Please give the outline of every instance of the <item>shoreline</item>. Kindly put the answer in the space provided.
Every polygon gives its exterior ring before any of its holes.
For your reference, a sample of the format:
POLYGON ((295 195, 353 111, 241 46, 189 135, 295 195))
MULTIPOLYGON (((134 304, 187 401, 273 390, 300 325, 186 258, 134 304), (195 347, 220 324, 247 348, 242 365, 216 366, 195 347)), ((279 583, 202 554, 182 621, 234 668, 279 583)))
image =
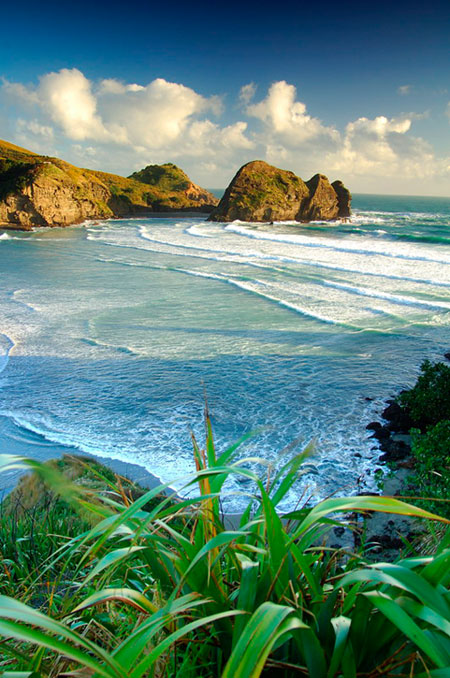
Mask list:
POLYGON ((152 211, 139 213, 133 212, 129 214, 119 215, 113 215, 108 217, 102 216, 90 216, 68 224, 63 224, 57 223, 45 226, 41 225, 32 226, 9 222, 0 222, 0 231, 10 231, 33 232, 36 228, 40 229, 69 228, 75 226, 82 226, 86 223, 96 221, 101 222, 122 220, 125 219, 140 219, 163 218, 197 218, 202 215, 206 216, 210 214, 210 210, 207 210, 187 208, 186 210, 179 210, 158 212, 152 211))

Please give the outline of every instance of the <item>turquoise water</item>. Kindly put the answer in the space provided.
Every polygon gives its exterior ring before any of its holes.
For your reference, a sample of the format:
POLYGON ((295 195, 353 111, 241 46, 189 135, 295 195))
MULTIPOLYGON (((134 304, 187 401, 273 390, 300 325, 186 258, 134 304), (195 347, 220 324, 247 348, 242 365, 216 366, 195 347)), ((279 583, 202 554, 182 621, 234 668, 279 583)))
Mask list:
MULTIPOLYGON (((283 448, 296 439, 297 450, 314 438, 318 449, 284 506, 293 506, 302 492, 316 500, 335 491, 342 493, 371 489, 378 456, 364 427, 381 409, 384 398, 413 383, 423 358, 438 359, 450 348, 450 199, 358 195, 350 224, 209 224, 202 219, 143 219, 88 223, 83 227, 0 234, 0 438, 3 450, 20 449, 40 459, 73 449, 140 464, 165 481, 174 481, 193 469, 190 430, 202 437, 202 409, 206 390, 219 449, 251 430, 262 427, 261 433, 240 452, 242 456, 257 456, 276 466, 283 448)), ((236 482, 228 488, 227 510, 239 509, 243 500, 236 492, 252 490, 236 482)))

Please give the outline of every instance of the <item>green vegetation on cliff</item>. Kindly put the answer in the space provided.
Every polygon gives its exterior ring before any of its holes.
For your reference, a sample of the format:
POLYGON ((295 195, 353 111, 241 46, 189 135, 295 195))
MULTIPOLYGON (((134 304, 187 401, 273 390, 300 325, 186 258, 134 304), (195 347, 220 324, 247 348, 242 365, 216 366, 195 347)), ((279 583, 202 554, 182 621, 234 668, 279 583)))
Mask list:
POLYGON ((90 218, 105 218, 143 213, 151 211, 190 210, 210 211, 217 201, 213 196, 191 182, 185 173, 172 165, 153 166, 155 175, 159 174, 159 180, 142 183, 144 179, 127 178, 112 174, 77 167, 57 158, 38 155, 4 141, 0 141, 0 225, 27 228, 38 226, 69 225, 90 218))
POLYGON ((121 479, 107 483, 109 491, 97 491, 58 475, 57 469, 12 457, 3 459, 3 469, 29 465, 81 513, 80 531, 69 539, 61 534, 59 549, 32 574, 27 591, 9 585, 10 565, 2 561, 3 572, 0 600, 0 669, 10 677, 99 676, 106 678, 286 678, 297 675, 313 678, 365 678, 407 676, 418 678, 443 678, 450 664, 449 542, 443 538, 434 556, 402 558, 396 563, 366 563, 362 552, 346 552, 324 545, 324 536, 337 526, 336 515, 352 512, 382 511, 446 521, 394 498, 371 496, 326 499, 313 508, 304 506, 284 516, 276 511, 296 479, 309 450, 292 457, 280 470, 270 469, 261 477, 249 468, 256 459, 235 461, 236 444, 217 457, 208 416, 204 450, 193 440, 197 474, 187 478, 181 492, 191 491, 187 500, 160 496, 169 486, 165 484, 136 498, 124 491, 121 479), (225 481, 230 474, 245 479, 249 502, 236 527, 226 526, 219 507, 225 481))
POLYGON ((149 165, 143 169, 132 174, 128 177, 143 183, 159 187, 164 190, 173 191, 182 191, 187 189, 191 183, 189 178, 185 172, 172 163, 166 163, 161 165, 149 165))
POLYGON ((450 519, 450 367, 441 362, 433 363, 426 359, 421 366, 421 372, 414 386, 400 395, 398 401, 409 417, 411 421, 413 471, 409 479, 414 493, 424 498, 419 505, 429 508, 450 519))

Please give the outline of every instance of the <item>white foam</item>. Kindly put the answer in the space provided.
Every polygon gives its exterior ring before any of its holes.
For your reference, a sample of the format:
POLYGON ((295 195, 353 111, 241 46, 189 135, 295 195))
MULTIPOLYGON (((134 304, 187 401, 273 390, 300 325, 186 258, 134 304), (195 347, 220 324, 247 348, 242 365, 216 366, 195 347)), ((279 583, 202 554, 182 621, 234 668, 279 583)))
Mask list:
POLYGON ((388 251, 381 240, 364 240, 365 248, 361 247, 360 243, 346 240, 344 245, 342 240, 332 238, 320 239, 316 237, 297 234, 290 235, 286 234, 264 232, 242 227, 234 222, 225 226, 226 230, 248 238, 277 242, 311 248, 318 248, 367 256, 380 256, 418 261, 427 261, 446 264, 450 264, 450 256, 438 259, 435 255, 429 256, 424 255, 422 250, 413 244, 408 246, 392 243, 388 251))
POLYGON ((9 240, 11 239, 10 235, 6 234, 8 233, 4 233, 0 235, 0 240, 9 240))
POLYGON ((382 292, 369 288, 365 288, 331 281, 325 280, 318 284, 345 291, 353 294, 380 299, 384 299, 397 304, 412 306, 417 306, 426 308, 450 310, 450 302, 437 302, 429 300, 425 301, 417 299, 413 297, 406 297, 402 295, 398 295, 382 292))
POLYGON ((129 346, 125 345, 118 345, 106 342, 90 337, 80 337, 80 341, 91 346, 102 348, 127 355, 140 357, 141 355, 137 350, 129 346))
POLYGON ((210 234, 204 233, 204 229, 200 229, 197 225, 192 225, 187 228, 183 231, 187 234, 196 237, 205 238, 209 238, 214 237, 210 234))

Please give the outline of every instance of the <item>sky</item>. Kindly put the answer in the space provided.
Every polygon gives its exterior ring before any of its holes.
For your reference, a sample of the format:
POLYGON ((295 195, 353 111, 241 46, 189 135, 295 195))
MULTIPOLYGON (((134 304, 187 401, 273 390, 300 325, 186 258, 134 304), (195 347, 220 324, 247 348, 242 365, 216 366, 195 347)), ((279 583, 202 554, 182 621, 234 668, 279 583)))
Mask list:
POLYGON ((2 39, 0 43, 0 137, 42 154, 59 156, 74 164, 126 175, 151 163, 175 162, 196 182, 208 188, 225 187, 242 164, 256 158, 295 172, 305 180, 318 172, 343 181, 354 192, 450 196, 450 3, 439 0, 432 2, 346 2, 277 2, 181 3, 176 2, 135 4, 83 0, 72 4, 22 0, 16 11, 11 2, 2 12, 2 39))

